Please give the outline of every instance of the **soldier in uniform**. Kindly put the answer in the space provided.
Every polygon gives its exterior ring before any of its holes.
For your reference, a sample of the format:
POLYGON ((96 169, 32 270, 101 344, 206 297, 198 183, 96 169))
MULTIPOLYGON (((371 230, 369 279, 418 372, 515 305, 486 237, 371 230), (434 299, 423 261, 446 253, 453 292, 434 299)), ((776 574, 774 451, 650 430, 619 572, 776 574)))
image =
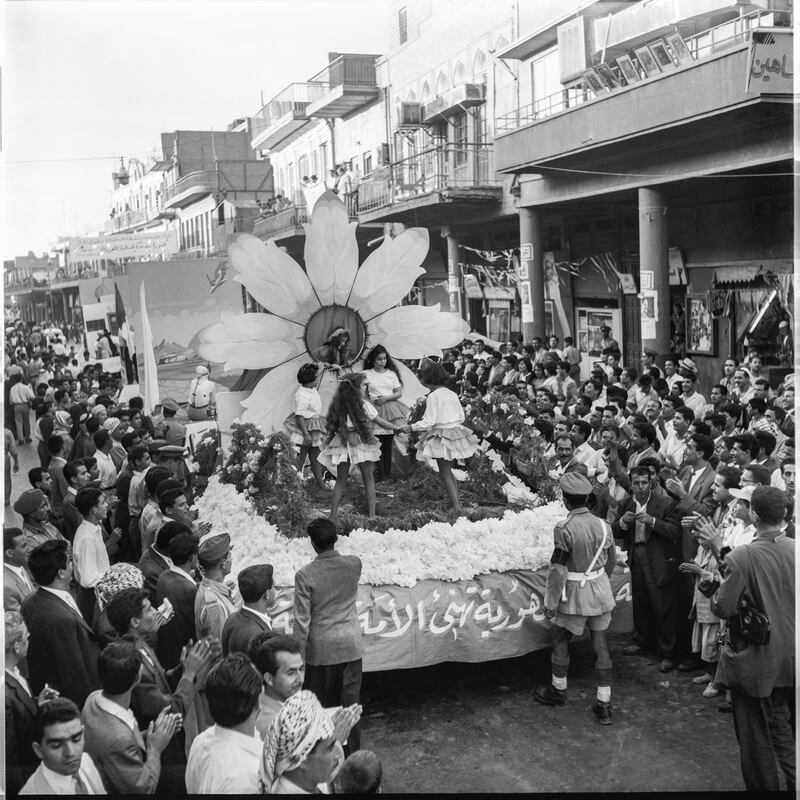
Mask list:
POLYGON ((566 700, 569 659, 569 643, 573 636, 581 635, 585 627, 589 628, 596 657, 597 700, 592 709, 597 720, 604 725, 611 725, 611 659, 605 637, 615 603, 609 578, 616 564, 616 552, 612 532, 606 522, 592 515, 586 506, 593 486, 583 474, 568 471, 559 481, 568 517, 556 525, 554 531, 554 549, 547 578, 544 603, 545 616, 554 621, 554 644, 551 658, 552 670, 552 684, 538 687, 533 694, 536 700, 546 705, 563 706, 566 700))

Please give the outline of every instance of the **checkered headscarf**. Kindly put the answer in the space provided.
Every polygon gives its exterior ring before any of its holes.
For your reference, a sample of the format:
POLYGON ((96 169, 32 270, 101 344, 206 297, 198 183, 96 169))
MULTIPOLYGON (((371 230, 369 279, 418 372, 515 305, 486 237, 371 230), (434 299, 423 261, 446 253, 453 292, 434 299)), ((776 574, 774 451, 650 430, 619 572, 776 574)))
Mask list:
POLYGON ((144 576, 139 567, 125 562, 120 562, 111 566, 98 581, 95 586, 95 592, 100 612, 104 611, 111 599, 123 589, 132 588, 140 589, 144 587, 144 576))
POLYGON ((321 705, 315 694, 307 690, 301 690, 287 700, 277 714, 267 735, 261 760, 260 777, 263 793, 269 793, 274 782, 283 774, 300 766, 317 743, 335 734, 333 722, 321 705))

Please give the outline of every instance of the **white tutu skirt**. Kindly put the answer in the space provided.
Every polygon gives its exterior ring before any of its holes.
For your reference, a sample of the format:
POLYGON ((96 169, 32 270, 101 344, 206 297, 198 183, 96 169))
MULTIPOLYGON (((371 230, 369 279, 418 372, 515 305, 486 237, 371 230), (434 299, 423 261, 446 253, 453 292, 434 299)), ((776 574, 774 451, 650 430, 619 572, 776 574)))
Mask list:
MULTIPOLYGON (((400 424, 405 423, 409 413, 409 408, 404 404, 397 400, 391 400, 375 407, 380 418, 386 421, 396 424, 400 424)), ((381 429, 376 435, 391 435, 391 431, 381 429)))
POLYGON ((464 426, 459 425, 452 427, 444 428, 434 427, 427 431, 421 432, 419 441, 415 446, 423 457, 435 459, 442 459, 450 461, 467 459, 475 453, 479 446, 479 442, 472 432, 464 426))
MULTIPOLYGON (((326 434, 326 420, 321 416, 316 416, 306 419, 306 427, 311 438, 311 447, 321 447, 326 434)), ((290 414, 284 421, 284 427, 289 433, 290 442, 298 446, 304 446, 304 438, 297 424, 295 414, 290 414)))
POLYGON ((348 433, 347 440, 343 441, 339 433, 335 434, 331 440, 321 451, 317 460, 332 473, 336 474, 338 465, 347 462, 353 465, 365 462, 376 462, 380 460, 380 443, 373 435, 371 443, 365 443, 357 432, 348 433))

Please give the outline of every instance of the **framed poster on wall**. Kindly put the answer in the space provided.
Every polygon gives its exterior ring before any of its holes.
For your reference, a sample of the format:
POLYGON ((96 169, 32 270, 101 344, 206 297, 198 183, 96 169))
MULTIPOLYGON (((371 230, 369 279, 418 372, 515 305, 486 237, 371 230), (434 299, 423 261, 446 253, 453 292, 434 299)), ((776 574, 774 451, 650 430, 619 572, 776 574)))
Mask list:
POLYGON ((687 294, 686 299, 686 352, 692 354, 710 356, 716 356, 716 321, 712 316, 707 304, 705 294, 687 294))

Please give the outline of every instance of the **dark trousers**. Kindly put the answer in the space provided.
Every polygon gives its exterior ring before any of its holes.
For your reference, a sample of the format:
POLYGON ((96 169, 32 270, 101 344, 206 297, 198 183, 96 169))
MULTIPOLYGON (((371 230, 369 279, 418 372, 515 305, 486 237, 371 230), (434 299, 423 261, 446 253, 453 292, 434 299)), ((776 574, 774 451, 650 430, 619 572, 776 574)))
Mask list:
MULTIPOLYGON (((324 708, 340 706, 346 707, 360 702, 360 693, 362 677, 362 659, 354 661, 324 666, 306 665, 304 688, 314 692, 324 708)), ((360 722, 351 729, 347 743, 351 754, 360 748, 360 722)))
POLYGON ((44 442, 39 442, 37 445, 37 453, 40 461, 40 465, 42 469, 46 470, 48 467, 52 458, 47 448, 47 444, 44 442))
POLYGON ((76 602, 84 618, 88 625, 92 626, 94 617, 96 598, 94 590, 90 588, 88 589, 76 583, 75 588, 76 602))
POLYGON ((779 768, 786 780, 786 791, 795 791, 795 737, 791 722, 791 706, 795 688, 782 687, 774 689, 770 697, 756 698, 732 691, 732 705, 734 726, 740 749, 740 764, 747 791, 779 791, 779 768))
POLYGON ((674 658, 676 646, 675 615, 674 603, 675 583, 665 587, 657 586, 653 577, 644 545, 634 545, 631 561, 631 584, 633 611, 634 634, 640 646, 648 650, 658 650, 663 658, 674 658))
POLYGON ((376 480, 388 480, 391 476, 392 454, 394 434, 387 435, 377 435, 380 445, 380 460, 378 466, 376 480))
POLYGON ((677 641, 675 654, 677 658, 691 657, 691 646, 694 621, 690 616, 692 607, 695 587, 695 579, 693 575, 680 573, 677 578, 674 588, 675 594, 675 626, 677 641))
POLYGON ((128 531, 129 546, 134 558, 134 563, 138 563, 142 556, 142 549, 141 534, 139 526, 140 519, 140 515, 130 517, 128 531))

